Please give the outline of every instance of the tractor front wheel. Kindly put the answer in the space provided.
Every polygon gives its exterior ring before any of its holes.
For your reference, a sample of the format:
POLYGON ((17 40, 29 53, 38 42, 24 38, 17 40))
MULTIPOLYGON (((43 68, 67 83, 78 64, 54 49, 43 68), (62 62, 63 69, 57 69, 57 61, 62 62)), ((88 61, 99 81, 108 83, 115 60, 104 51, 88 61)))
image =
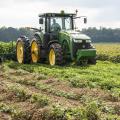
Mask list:
POLYGON ((51 66, 58 65, 62 65, 63 63, 63 51, 61 45, 57 43, 54 43, 50 45, 49 54, 49 63, 51 66))

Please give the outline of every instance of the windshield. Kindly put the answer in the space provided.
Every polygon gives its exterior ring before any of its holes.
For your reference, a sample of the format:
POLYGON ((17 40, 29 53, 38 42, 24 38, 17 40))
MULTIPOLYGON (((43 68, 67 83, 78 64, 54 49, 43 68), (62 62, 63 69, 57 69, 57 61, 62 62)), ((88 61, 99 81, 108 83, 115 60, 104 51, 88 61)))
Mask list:
POLYGON ((71 30, 72 28, 72 18, 70 17, 52 17, 51 20, 50 25, 51 31, 55 31, 64 30, 71 30))

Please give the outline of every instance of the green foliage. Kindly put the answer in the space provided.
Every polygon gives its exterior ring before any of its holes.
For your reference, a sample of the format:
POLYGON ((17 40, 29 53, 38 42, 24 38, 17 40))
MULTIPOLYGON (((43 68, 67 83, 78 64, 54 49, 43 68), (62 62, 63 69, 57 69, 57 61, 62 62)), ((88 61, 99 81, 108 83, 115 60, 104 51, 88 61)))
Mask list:
POLYGON ((3 103, 0 103, 0 112, 11 113, 12 111, 12 109, 10 107, 3 103))
POLYGON ((65 118, 68 120, 74 120, 72 119, 79 120, 87 120, 87 118, 86 109, 84 108, 75 108, 71 109, 67 109, 65 112, 65 118))
POLYGON ((70 79, 70 82, 73 88, 74 87, 84 88, 88 86, 88 82, 84 80, 85 81, 83 81, 79 79, 70 79))
POLYGON ((112 93, 111 94, 112 100, 117 102, 118 101, 120 100, 120 88, 115 88, 111 89, 112 93))
POLYGON ((23 112, 25 111, 19 109, 18 106, 13 105, 9 105, 5 103, 0 103, 0 112, 2 112, 6 113, 11 114, 12 120, 30 120, 31 114, 27 112, 23 112))
POLYGON ((4 43, 6 42, 0 42, 0 54, 8 53, 12 53, 13 52, 13 48, 15 48, 15 41, 13 44, 14 45, 12 49, 12 43, 13 42, 4 43))
POLYGON ((35 93, 36 94, 32 94, 31 99, 32 104, 33 103, 38 103, 36 104, 40 106, 43 107, 49 104, 49 98, 46 96, 41 94, 35 93))
POLYGON ((35 73, 35 78, 38 80, 43 80, 48 79, 46 78, 48 77, 43 74, 36 75, 35 73))
POLYGON ((106 116, 102 119, 105 120, 120 120, 120 118, 116 115, 112 115, 110 114, 106 116))
POLYGON ((62 108, 59 106, 53 106, 53 107, 48 109, 48 110, 43 113, 44 119, 49 120, 49 119, 56 120, 100 120, 100 115, 98 114, 99 110, 98 109, 95 105, 96 104, 91 103, 86 107, 82 107, 78 108, 80 107, 72 108, 63 108, 62 106, 62 108))
MULTIPOLYGON (((103 62, 99 61, 98 62, 95 66, 78 67, 80 66, 68 66, 60 67, 56 66, 51 68, 50 66, 46 65, 37 64, 33 65, 21 65, 17 63, 11 62, 12 63, 8 63, 8 67, 9 66, 13 68, 13 67, 17 69, 17 68, 22 69, 29 71, 36 72, 41 74, 41 73, 47 76, 54 77, 58 79, 59 80, 64 81, 68 81, 70 84, 70 86, 83 88, 84 87, 88 87, 92 88, 101 87, 99 88, 110 90, 115 88, 119 88, 120 84, 120 64, 116 64, 106 61, 103 62)), ((52 86, 45 86, 40 84, 40 89, 48 89, 52 86), (49 88, 46 88, 47 87, 49 88)), ((38 84, 37 88, 39 86, 38 84)))
POLYGON ((8 87, 8 89, 16 95, 21 101, 25 101, 25 100, 30 98, 31 96, 30 91, 29 90, 24 88, 24 87, 19 84, 15 83, 17 84, 10 84, 9 82, 8 87))
POLYGON ((88 120, 100 120, 98 113, 98 106, 97 102, 94 101, 90 103, 86 106, 87 112, 87 114, 88 120))
POLYGON ((35 86, 37 88, 41 90, 49 93, 60 97, 64 97, 70 99, 79 99, 80 96, 77 95, 71 92, 67 92, 60 90, 56 90, 54 87, 53 89, 51 85, 47 85, 40 82, 37 82, 35 86))
POLYGON ((113 107, 106 105, 102 106, 101 108, 104 113, 115 114, 115 111, 113 107))
POLYGON ((30 120, 32 116, 32 113, 28 112, 25 112, 21 110, 22 111, 19 111, 15 113, 12 114, 12 120, 30 120))
POLYGON ((117 44, 112 43, 110 44, 106 43, 108 44, 98 43, 100 44, 95 44, 95 46, 97 50, 97 58, 100 60, 105 61, 105 60, 114 62, 115 63, 120 63, 120 44, 118 43, 119 44, 115 43, 117 44))
POLYGON ((49 113, 47 119, 58 120, 62 120, 60 119, 66 120, 64 117, 64 108, 62 109, 61 107, 57 106, 53 106, 53 108, 52 108, 47 112, 49 113))

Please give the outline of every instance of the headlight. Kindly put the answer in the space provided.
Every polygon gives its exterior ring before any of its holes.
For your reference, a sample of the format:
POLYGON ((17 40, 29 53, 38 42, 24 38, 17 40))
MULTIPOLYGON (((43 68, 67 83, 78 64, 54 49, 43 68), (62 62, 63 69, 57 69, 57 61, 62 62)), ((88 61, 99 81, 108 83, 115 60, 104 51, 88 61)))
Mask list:
POLYGON ((74 39, 72 40, 76 43, 82 43, 82 40, 74 39))
MULTIPOLYGON (((83 40, 75 39, 72 40, 76 43, 82 43, 83 41, 83 40)), ((84 40, 85 41, 87 42, 85 43, 91 43, 91 40, 84 40)))
POLYGON ((91 40, 86 40, 86 43, 91 43, 91 40))

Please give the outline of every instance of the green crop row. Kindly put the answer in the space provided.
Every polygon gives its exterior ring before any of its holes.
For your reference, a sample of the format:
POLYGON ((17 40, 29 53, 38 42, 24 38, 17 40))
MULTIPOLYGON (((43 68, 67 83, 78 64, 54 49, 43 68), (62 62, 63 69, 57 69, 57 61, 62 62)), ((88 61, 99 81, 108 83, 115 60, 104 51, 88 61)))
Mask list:
MULTIPOLYGON (((119 93, 120 89, 120 71, 119 63, 115 64, 110 62, 105 62, 97 61, 99 62, 95 65, 97 66, 88 66, 84 67, 74 66, 66 67, 68 66, 62 67, 56 66, 51 68, 50 66, 38 64, 26 65, 21 65, 17 63, 14 62, 8 63, 8 66, 11 68, 19 69, 23 69, 30 72, 43 74, 47 76, 51 76, 58 79, 59 80, 63 81, 67 81, 71 84, 68 84, 72 87, 84 88, 85 87, 95 88, 99 87, 99 88, 112 91, 113 93, 117 92, 119 93), (113 90, 114 88, 114 92, 113 90)), ((42 89, 41 87, 43 86, 39 86, 42 90, 45 86, 42 89)), ((116 95, 119 97, 119 94, 117 94, 116 95)))
MULTIPOLYGON (((100 60, 105 61, 106 60, 114 62, 119 62, 120 64, 120 44, 119 43, 117 44, 112 43, 110 44, 105 44, 101 43, 99 44, 95 44, 95 46, 97 50, 97 59, 100 60)), ((9 53, 13 52, 13 49, 15 52, 15 42, 14 42, 12 47, 12 42, 4 43, 6 42, 0 42, 0 54, 9 53)))
POLYGON ((120 44, 119 43, 117 44, 112 43, 110 44, 105 44, 101 43, 99 44, 95 44, 95 46, 97 50, 97 59, 99 60, 106 61, 104 60, 115 62, 115 63, 118 62, 120 63, 120 44))
POLYGON ((101 114, 102 112, 101 108, 103 107, 99 106, 97 102, 96 101, 92 101, 94 102, 91 102, 84 107, 70 108, 63 108, 62 106, 62 108, 58 105, 50 107, 44 108, 43 110, 39 109, 35 112, 34 111, 31 115, 29 111, 27 114, 27 112, 20 110, 17 109, 17 106, 8 105, 4 103, 0 103, 0 111, 7 113, 12 114, 12 119, 15 120, 31 120, 29 119, 36 120, 38 118, 42 120, 120 120, 120 117, 119 116, 114 114, 112 115, 111 116, 110 112, 106 112, 106 114, 101 114))
POLYGON ((6 42, 0 42, 0 54, 8 53, 12 53, 15 47, 15 41, 12 45, 12 42, 4 43, 6 42))

